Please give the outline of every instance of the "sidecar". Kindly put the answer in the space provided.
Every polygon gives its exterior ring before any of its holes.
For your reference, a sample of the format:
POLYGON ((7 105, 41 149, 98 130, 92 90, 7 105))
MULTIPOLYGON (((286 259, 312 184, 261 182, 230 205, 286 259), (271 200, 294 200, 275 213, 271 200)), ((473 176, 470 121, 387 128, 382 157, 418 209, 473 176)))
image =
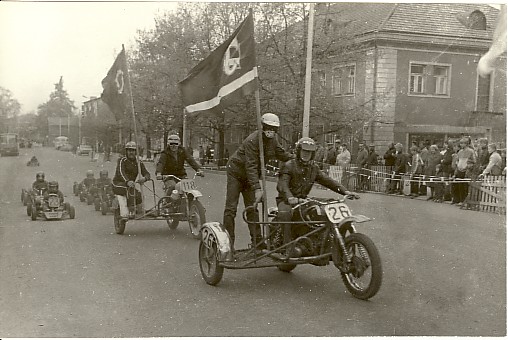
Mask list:
POLYGON ((379 290, 382 279, 382 268, 379 253, 375 245, 368 236, 356 231, 355 224, 370 221, 368 217, 361 215, 353 215, 343 199, 334 200, 320 199, 307 199, 304 203, 294 206, 292 221, 279 221, 277 208, 270 208, 268 214, 268 221, 256 222, 247 220, 247 211, 256 207, 247 207, 243 214, 244 222, 263 226, 263 240, 247 249, 233 250, 228 232, 220 222, 211 222, 203 224, 201 241, 199 248, 199 263, 202 276, 206 283, 216 286, 221 280, 225 269, 244 269, 270 267, 275 267, 284 272, 290 272, 300 264, 310 264, 318 266, 326 266, 331 263, 339 270, 343 281, 347 289, 354 297, 365 300, 374 296, 379 290))
POLYGON ((43 201, 41 206, 38 210, 35 206, 32 207, 31 214, 31 219, 35 221, 39 218, 43 218, 46 220, 59 220, 63 218, 75 219, 75 209, 70 203, 66 202, 62 204, 60 202, 60 198, 55 194, 49 194, 43 201))

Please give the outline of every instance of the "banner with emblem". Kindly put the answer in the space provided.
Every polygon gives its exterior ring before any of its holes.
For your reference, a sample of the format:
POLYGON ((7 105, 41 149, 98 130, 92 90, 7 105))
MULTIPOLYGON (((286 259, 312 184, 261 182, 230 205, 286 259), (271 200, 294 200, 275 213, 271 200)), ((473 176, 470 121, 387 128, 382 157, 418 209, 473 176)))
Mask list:
POLYGON ((188 113, 220 110, 236 102, 246 95, 257 89, 258 84, 254 35, 254 26, 252 13, 251 12, 236 30, 233 35, 211 53, 207 58, 203 60, 190 71, 186 78, 179 83, 183 102, 188 113))
POLYGON ((114 114, 117 121, 122 119, 125 115, 125 111, 128 105, 127 76, 127 67, 125 51, 122 45, 122 50, 117 57, 114 63, 108 72, 106 77, 102 81, 103 92, 101 96, 102 101, 106 103, 114 114))

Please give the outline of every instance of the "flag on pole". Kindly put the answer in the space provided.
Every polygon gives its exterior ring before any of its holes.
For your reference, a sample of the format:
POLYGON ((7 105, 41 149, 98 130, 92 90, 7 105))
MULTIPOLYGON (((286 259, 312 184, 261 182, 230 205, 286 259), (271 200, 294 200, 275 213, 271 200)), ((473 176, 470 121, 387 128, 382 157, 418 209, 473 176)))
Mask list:
POLYGON ((114 63, 108 72, 106 77, 102 81, 103 92, 101 96, 102 101, 106 103, 115 116, 117 121, 123 118, 128 104, 127 73, 128 72, 124 47, 122 45, 122 50, 117 57, 114 63))
POLYGON ((213 111, 220 110, 236 102, 246 95, 256 90, 258 85, 257 76, 258 78, 255 54, 254 27, 252 14, 251 12, 236 30, 233 35, 211 53, 208 57, 203 60, 190 71, 186 78, 179 83, 183 101, 187 112, 213 111))

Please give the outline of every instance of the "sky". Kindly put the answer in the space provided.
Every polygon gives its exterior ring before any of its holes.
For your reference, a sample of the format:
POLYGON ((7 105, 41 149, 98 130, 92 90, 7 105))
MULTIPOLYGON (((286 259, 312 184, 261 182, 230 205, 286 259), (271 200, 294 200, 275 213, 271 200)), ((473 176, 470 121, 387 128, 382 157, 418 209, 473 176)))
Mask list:
POLYGON ((13 96, 21 105, 21 114, 37 110, 37 106, 47 101, 57 82, 63 76, 64 88, 79 109, 89 96, 99 96, 102 92, 101 80, 105 77, 123 43, 126 49, 134 45, 137 30, 154 28, 154 19, 157 13, 176 8, 177 2, 18 2, 0 1, 0 86, 11 91, 13 96))
POLYGON ((138 29, 149 29, 154 27, 154 19, 158 13, 175 9, 178 3, 172 1, 150 2, 96 2, 70 1, 36 2, 0 1, 0 86, 11 91, 14 98, 20 102, 22 114, 37 110, 38 105, 47 101, 56 84, 62 75, 66 90, 78 109, 91 96, 99 96, 102 92, 101 80, 105 77, 116 56, 120 52, 122 43, 128 49, 135 44, 136 33, 138 29))

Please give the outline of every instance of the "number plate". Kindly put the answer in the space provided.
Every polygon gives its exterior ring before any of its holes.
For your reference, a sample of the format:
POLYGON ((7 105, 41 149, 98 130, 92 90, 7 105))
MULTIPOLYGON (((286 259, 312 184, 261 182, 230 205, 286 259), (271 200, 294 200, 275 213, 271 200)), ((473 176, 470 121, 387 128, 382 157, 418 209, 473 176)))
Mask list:
POLYGON ((195 181, 191 179, 184 179, 182 180, 181 180, 180 184, 183 191, 194 190, 197 188, 195 184, 195 181))
POLYGON ((45 213, 46 217, 47 218, 59 218, 61 217, 59 212, 47 212, 45 213))
POLYGON ((332 223, 339 223, 346 218, 352 215, 351 212, 349 208, 346 204, 342 203, 333 203, 324 206, 324 209, 327 216, 332 223))

